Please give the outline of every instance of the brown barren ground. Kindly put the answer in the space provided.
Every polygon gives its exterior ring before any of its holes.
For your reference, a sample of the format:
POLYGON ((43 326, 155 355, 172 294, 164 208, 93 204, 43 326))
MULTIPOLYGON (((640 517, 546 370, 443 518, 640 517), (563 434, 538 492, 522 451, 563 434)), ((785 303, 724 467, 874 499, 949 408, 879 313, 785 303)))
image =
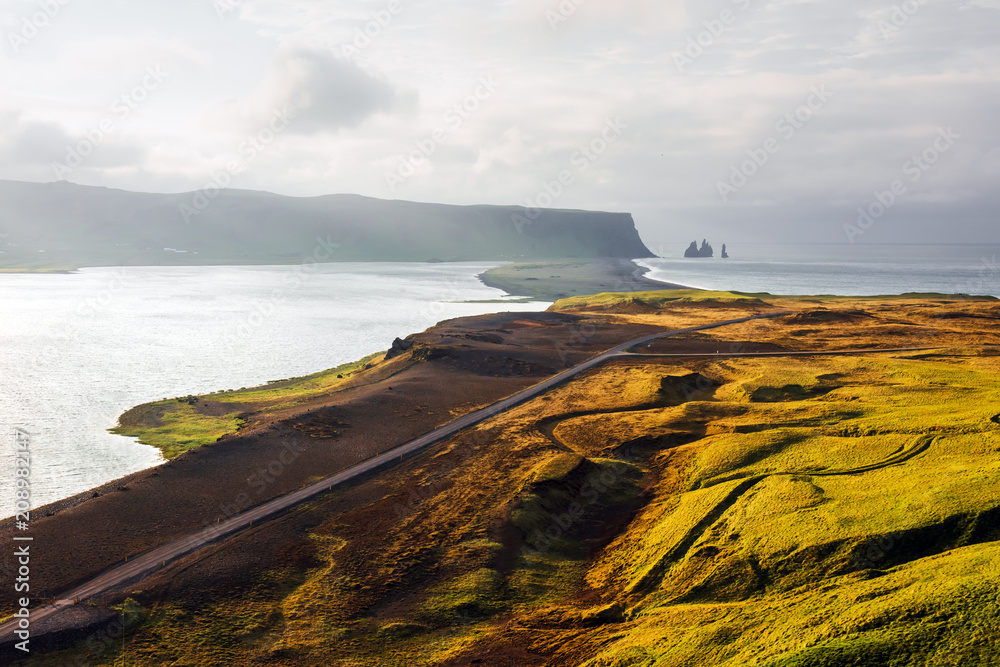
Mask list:
MULTIPOLYGON (((248 424, 237 434, 185 454, 162 465, 113 482, 95 490, 35 511, 31 527, 37 550, 32 559, 32 577, 44 595, 54 595, 120 561, 294 489, 344 469, 483 406, 496 401, 618 343, 655 331, 650 325, 610 326, 607 316, 590 317, 549 313, 514 313, 452 320, 412 337, 415 350, 355 375, 343 390, 287 412, 269 413, 265 419, 248 414, 248 424), (332 430, 334 437, 322 437, 332 430)), ((4 589, 0 616, 12 611, 13 591, 4 589)), ((0 539, 9 539, 13 528, 10 518, 0 523, 0 539)))
MULTIPOLYGON (((867 356, 849 364, 809 357, 801 361, 639 357, 616 360, 375 476, 325 495, 284 516, 193 554, 96 605, 83 638, 115 614, 107 606, 129 595, 144 619, 129 634, 128 665, 635 665, 742 664, 806 630, 781 628, 782 640, 766 638, 779 619, 809 616, 804 628, 816 628, 820 617, 797 610, 806 576, 846 599, 833 582, 893 579, 890 566, 992 543, 985 522, 958 537, 920 538, 918 549, 895 531, 894 546, 858 572, 843 568, 843 549, 856 548, 847 532, 831 541, 815 526, 799 533, 800 547, 768 546, 781 531, 764 527, 749 554, 729 559, 727 543, 743 548, 732 512, 741 512, 748 536, 761 519, 748 504, 759 493, 765 508, 789 503, 798 522, 811 507, 837 507, 836 484, 853 484, 856 477, 821 477, 827 471, 892 462, 886 476, 928 450, 908 446, 907 419, 851 429, 873 378, 886 376, 888 388, 913 382, 913 393, 958 390, 949 369, 999 374, 1000 306, 994 301, 933 299, 819 300, 767 298, 759 303, 682 303, 651 309, 609 306, 536 314, 505 314, 453 320, 411 337, 415 348, 357 375, 344 389, 291 412, 250 419, 241 432, 99 490, 98 497, 65 501, 33 523, 32 579, 56 593, 129 556, 195 530, 248 499, 253 505, 351 465, 629 339, 650 333, 778 310, 796 311, 794 315, 664 340, 643 351, 693 354, 915 347, 947 348, 930 352, 867 356), (774 430, 857 437, 858 447, 824 461, 814 449, 795 450, 804 435, 758 443, 774 430), (757 487, 702 517, 689 507, 751 483, 757 487), (291 450, 297 452, 261 490, 250 480, 291 450), (719 449, 719 438, 745 438, 749 449, 719 449), (754 476, 771 455, 784 457, 757 484, 754 476), (788 478, 767 477, 788 469, 815 471, 788 478), (698 529, 682 540, 685 520, 698 529)), ((114 664, 115 651, 78 645, 62 635, 50 664, 84 654, 96 664, 114 664)), ((914 424, 912 433, 951 433, 951 413, 939 423, 914 424)), ((982 425, 954 427, 957 439, 991 429, 987 416, 982 425)), ((821 657, 787 665, 847 665, 821 657)), ((10 522, 3 523, 0 539, 9 540, 10 522)))

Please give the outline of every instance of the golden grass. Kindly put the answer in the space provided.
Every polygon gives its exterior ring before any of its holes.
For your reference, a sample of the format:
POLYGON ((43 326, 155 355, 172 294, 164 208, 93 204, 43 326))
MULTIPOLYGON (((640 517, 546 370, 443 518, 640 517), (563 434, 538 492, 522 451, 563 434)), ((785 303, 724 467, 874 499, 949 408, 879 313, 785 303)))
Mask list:
MULTIPOLYGON (((161 604, 136 638, 137 664, 246 664, 425 665, 529 648, 551 665, 617 666, 827 667, 1000 664, 1000 611, 995 601, 1000 571, 1000 360, 996 352, 995 305, 987 301, 939 304, 919 301, 802 299, 796 307, 863 310, 871 316, 818 312, 816 325, 762 321, 709 333, 720 341, 759 338, 790 346, 881 345, 914 339, 908 326, 925 332, 916 340, 945 348, 925 353, 725 359, 632 359, 608 364, 455 438, 432 457, 382 477, 385 497, 353 512, 334 514, 308 535, 317 546, 316 565, 300 571, 272 570, 248 589, 194 611, 161 604), (697 372, 720 383, 715 392, 678 406, 666 406, 658 392, 661 377, 697 372), (415 488, 434 489, 412 510, 371 530, 368 524, 415 488), (981 320, 936 319, 936 309, 976 313, 981 320), (615 458, 638 441, 640 456, 615 458)), ((664 325, 741 315, 738 304, 663 302, 648 312, 612 312, 614 318, 664 325)), ((515 658, 486 658, 482 664, 519 664, 515 658)), ((768 308, 788 307, 796 300, 774 300, 768 308)))
POLYGON ((119 425, 110 430, 115 434, 137 438, 141 443, 159 448, 164 457, 169 459, 238 431, 246 422, 246 417, 252 414, 264 414, 294 407, 336 391, 367 364, 381 357, 384 353, 376 353, 357 361, 304 377, 277 381, 258 387, 171 399, 144 404, 131 409, 119 417, 119 425))
POLYGON ((688 289, 673 290, 615 293, 604 293, 587 296, 572 297, 558 300, 548 309, 554 312, 572 310, 599 310, 613 308, 627 309, 637 307, 653 310, 668 305, 693 304, 720 304, 763 305, 763 301, 754 295, 748 295, 735 292, 688 289))

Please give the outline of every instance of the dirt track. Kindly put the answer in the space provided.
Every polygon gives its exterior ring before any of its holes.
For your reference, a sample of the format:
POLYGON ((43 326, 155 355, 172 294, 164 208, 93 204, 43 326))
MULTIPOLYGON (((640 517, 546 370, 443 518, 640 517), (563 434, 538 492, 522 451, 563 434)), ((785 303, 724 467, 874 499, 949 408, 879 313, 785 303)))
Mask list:
MULTIPOLYGON (((97 576, 60 594, 53 603, 32 613, 32 624, 44 623, 47 630, 58 629, 58 616, 66 608, 111 589, 140 579, 164 567, 174 560, 262 521, 276 516, 294 506, 333 488, 396 462, 433 444, 451 437, 462 430, 499 414, 611 359, 627 355, 626 350, 660 338, 746 322, 756 319, 778 317, 788 314, 782 312, 755 315, 687 328, 650 334, 618 345, 568 369, 489 406, 469 413, 418 437, 321 480, 247 510, 231 518, 227 518, 196 532, 177 538, 142 554, 130 557, 97 576)), ((0 644, 14 640, 15 622, 0 626, 0 644)))

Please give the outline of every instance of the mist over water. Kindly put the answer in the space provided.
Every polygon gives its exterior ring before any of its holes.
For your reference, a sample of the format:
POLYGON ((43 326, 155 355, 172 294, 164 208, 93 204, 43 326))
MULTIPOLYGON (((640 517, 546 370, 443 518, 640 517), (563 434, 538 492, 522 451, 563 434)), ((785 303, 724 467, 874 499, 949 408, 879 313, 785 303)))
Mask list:
POLYGON ((912 292, 935 292, 949 294, 971 294, 1000 296, 1000 245, 843 245, 751 245, 726 247, 731 259, 720 259, 722 242, 714 243, 715 257, 708 259, 683 259, 685 244, 654 249, 663 258, 642 260, 636 263, 650 269, 646 277, 703 289, 795 295, 824 294, 863 296, 912 292))
MULTIPOLYGON (((367 263, 321 265, 308 275, 298 267, 156 267, 92 268, 64 275, 0 274, 0 378, 4 378, 0 399, 0 488, 11 489, 15 427, 31 434, 32 506, 38 507, 161 462, 158 450, 107 432, 122 412, 140 403, 170 397, 251 386, 321 371, 388 348, 394 338, 421 331, 443 319, 506 310, 543 311, 549 304, 462 304, 449 301, 501 298, 502 291, 483 286, 475 276, 497 263, 419 264, 367 263)), ((13 495, 0 498, 0 517, 13 514, 13 495)))

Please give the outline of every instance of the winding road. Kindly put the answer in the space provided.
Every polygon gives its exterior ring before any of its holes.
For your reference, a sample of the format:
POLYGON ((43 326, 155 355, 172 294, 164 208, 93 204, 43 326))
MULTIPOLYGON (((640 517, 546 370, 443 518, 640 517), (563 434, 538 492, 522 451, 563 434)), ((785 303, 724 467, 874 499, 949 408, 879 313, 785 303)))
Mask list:
MULTIPOLYGON (((461 431, 502 413, 612 359, 633 357, 774 356, 841 354, 905 351, 931 348, 910 348, 894 350, 847 350, 832 352, 725 353, 718 355, 692 354, 635 354, 628 350, 661 338, 710 329, 761 319, 781 317, 791 312, 776 312, 756 315, 687 328, 660 332, 624 343, 496 403, 463 416, 447 424, 343 471, 291 493, 271 500, 234 517, 163 545, 115 566, 86 582, 63 593, 55 602, 32 611, 30 619, 33 626, 45 620, 51 626, 62 609, 103 594, 154 573, 174 561, 218 540, 231 536, 255 523, 259 524, 338 486, 395 463, 432 445, 452 437, 461 431)), ((0 625, 0 646, 15 641, 16 620, 0 625)))

